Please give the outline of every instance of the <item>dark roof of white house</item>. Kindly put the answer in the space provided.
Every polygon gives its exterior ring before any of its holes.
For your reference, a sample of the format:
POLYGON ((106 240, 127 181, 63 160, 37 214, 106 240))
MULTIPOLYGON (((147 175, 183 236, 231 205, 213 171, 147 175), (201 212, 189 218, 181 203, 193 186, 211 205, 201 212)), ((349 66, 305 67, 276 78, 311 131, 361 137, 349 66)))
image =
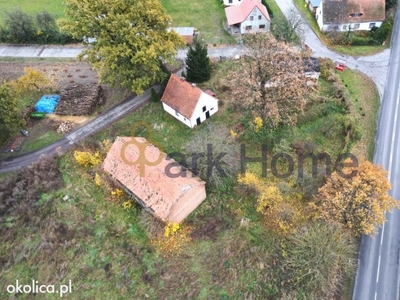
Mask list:
POLYGON ((324 24, 336 24, 355 23, 368 22, 385 21, 385 0, 323 0, 323 20, 324 24))

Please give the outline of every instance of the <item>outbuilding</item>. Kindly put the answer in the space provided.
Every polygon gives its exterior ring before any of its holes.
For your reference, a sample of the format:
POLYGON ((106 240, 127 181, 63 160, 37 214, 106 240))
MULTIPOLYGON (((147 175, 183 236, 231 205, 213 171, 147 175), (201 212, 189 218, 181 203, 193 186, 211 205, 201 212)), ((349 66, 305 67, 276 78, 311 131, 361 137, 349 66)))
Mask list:
POLYGON ((103 170, 122 188, 135 199, 148 211, 156 217, 165 222, 180 223, 203 202, 206 198, 205 182, 183 167, 173 159, 169 157, 162 151, 144 138, 140 137, 117 137, 110 149, 103 163, 103 170))

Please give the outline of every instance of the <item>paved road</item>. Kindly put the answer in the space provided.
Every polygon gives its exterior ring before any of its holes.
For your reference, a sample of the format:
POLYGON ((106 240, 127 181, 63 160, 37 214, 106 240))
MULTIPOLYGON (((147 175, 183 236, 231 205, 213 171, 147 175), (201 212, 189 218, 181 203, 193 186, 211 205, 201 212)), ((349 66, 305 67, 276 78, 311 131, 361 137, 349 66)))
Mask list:
MULTIPOLYGON (((393 212, 387 215, 387 221, 379 231, 378 235, 372 238, 365 236, 362 237, 361 247, 359 257, 359 264, 353 297, 354 300, 362 299, 395 300, 399 300, 399 266, 400 236, 399 232, 400 224, 400 210, 393 210, 393 212)), ((400 147, 398 147, 400 140, 400 118, 399 114, 400 108, 400 76, 399 72, 400 62, 400 18, 396 18, 393 34, 390 61, 390 65, 387 84, 381 109, 374 159, 374 163, 383 166, 388 172, 388 176, 392 186, 390 193, 395 199, 400 199, 400 147)), ((397 17, 400 11, 400 5, 397 11, 397 17)))
MULTIPOLYGON (((374 159, 374 163, 383 166, 388 172, 388 177, 392 185, 391 195, 396 199, 400 199, 400 147, 396 147, 400 141, 400 119, 398 115, 400 107, 400 78, 399 74, 400 58, 400 19, 396 17, 396 22, 393 34, 391 49, 369 57, 346 57, 330 50, 322 44, 308 25, 303 26, 305 42, 313 51, 315 56, 330 58, 334 60, 345 59, 350 68, 359 70, 373 79, 377 86, 382 100, 374 159)), ((399 300, 399 271, 400 235, 398 231, 400 227, 400 210, 394 210, 386 215, 387 222, 383 226, 375 237, 363 236, 360 249, 358 267, 353 295, 353 300, 399 300)), ((283 12, 287 12, 292 6, 291 0, 281 0, 277 2, 283 12)))
MULTIPOLYGON (((37 151, 16 157, 12 157, 6 160, 0 162, 0 173, 12 171, 25 167, 35 162, 41 158, 39 157, 50 155, 57 152, 62 152, 72 147, 77 142, 98 131, 131 112, 149 99, 151 94, 151 89, 148 89, 141 95, 127 100, 116 107, 109 110, 97 118, 86 124, 82 127, 66 135, 65 137, 54 143, 37 151)), ((155 87, 155 91, 159 91, 159 87, 155 87)))
POLYGON ((76 58, 79 53, 84 49, 81 45, 62 46, 50 45, 28 45, 30 46, 16 45, 12 46, 8 45, 0 45, 0 57, 10 57, 33 58, 76 58))

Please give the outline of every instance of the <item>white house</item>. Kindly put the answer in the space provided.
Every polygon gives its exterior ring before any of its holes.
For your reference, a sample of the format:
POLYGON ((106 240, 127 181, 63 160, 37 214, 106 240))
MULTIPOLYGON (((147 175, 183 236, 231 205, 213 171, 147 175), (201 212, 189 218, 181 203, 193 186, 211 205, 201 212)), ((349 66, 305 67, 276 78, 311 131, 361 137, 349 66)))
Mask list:
POLYGON ((305 0, 307 7, 308 5, 309 10, 315 14, 316 10, 320 5, 321 4, 321 0, 305 0))
POLYGON ((321 31, 338 31, 361 30, 369 30, 374 27, 380 27, 385 19, 385 0, 322 0, 320 4, 316 9, 316 14, 315 16, 319 27, 321 31))
POLYGON ((192 128, 199 125, 218 111, 218 100, 210 94, 203 91, 194 85, 179 77, 174 74, 171 74, 163 95, 161 99, 164 110, 186 125, 192 128))
POLYGON ((242 0, 239 5, 230 6, 225 8, 225 12, 227 20, 228 29, 231 34, 241 34, 261 32, 265 32, 269 31, 271 22, 270 17, 266 8, 259 0, 242 0))

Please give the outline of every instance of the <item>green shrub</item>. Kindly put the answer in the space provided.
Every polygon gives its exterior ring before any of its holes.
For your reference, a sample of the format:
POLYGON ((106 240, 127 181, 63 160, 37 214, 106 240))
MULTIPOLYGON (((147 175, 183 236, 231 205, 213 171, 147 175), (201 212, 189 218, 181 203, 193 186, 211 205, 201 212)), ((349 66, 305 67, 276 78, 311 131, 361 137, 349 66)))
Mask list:
POLYGON ((151 100, 154 104, 155 103, 159 101, 159 98, 157 94, 153 88, 151 90, 151 100))
POLYGON ((320 58, 319 60, 321 75, 320 73, 320 77, 326 80, 328 80, 334 69, 334 62, 330 59, 324 58, 320 58))
POLYGON ((380 28, 374 27, 372 28, 370 34, 370 39, 379 44, 382 44, 388 37, 391 34, 393 26, 393 20, 389 19, 389 20, 384 21, 380 28))
POLYGON ((270 7, 266 1, 267 0, 262 0, 262 2, 264 5, 265 6, 266 6, 269 16, 272 18, 274 17, 274 14, 270 7))
POLYGON ((53 16, 45 11, 37 14, 35 18, 33 18, 20 10, 15 10, 7 14, 3 26, 0 26, 0 42, 6 43, 45 44, 47 43, 60 44, 72 43, 77 42, 73 37, 65 33, 61 33, 53 16))

